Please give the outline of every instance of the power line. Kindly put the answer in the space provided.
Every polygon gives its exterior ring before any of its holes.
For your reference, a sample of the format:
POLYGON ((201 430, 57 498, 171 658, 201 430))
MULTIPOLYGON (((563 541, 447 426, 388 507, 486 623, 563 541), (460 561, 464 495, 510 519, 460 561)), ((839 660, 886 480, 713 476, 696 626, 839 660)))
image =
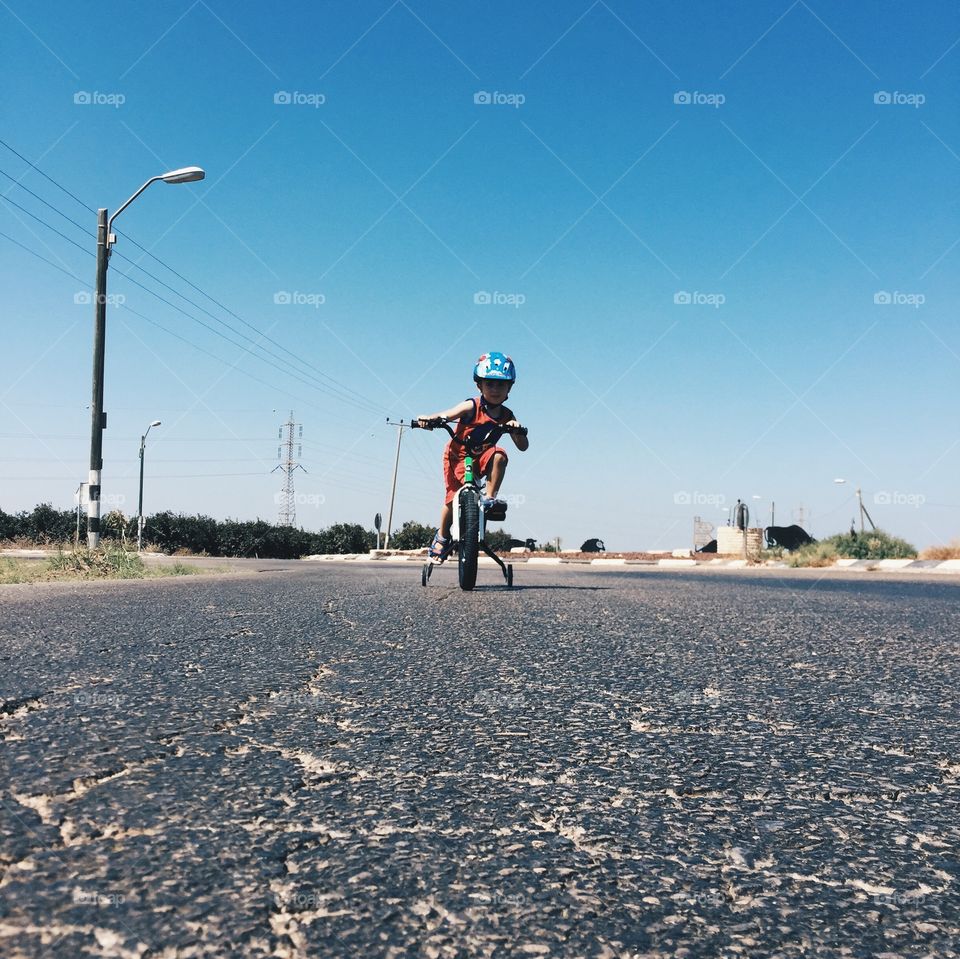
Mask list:
MULTIPOLYGON (((314 372, 338 389, 375 408, 376 413, 383 412, 368 397, 339 382, 321 369, 287 348, 212 296, 128 235, 123 233, 127 240, 204 297, 241 323, 275 346, 301 365, 314 372)), ((230 326, 132 260, 115 250, 114 253, 195 307, 232 330, 230 326)), ((97 212, 81 200, 0 138, 0 143, 91 213, 97 212)), ((94 234, 1 169, 1 173, 22 189, 80 229, 88 236, 93 238, 94 234)), ((14 203, 20 209, 32 216, 26 209, 14 203)))
MULTIPOLYGON (((317 391, 354 406, 365 412, 379 412, 379 408, 369 405, 362 405, 349 397, 338 395, 324 384, 306 379, 298 371, 280 366, 265 357, 252 352, 251 347, 235 340, 173 303, 127 274, 117 270, 121 276, 217 336, 249 354, 255 359, 267 364, 317 391)), ((236 364, 229 364, 227 360, 209 351, 125 304, 123 309, 178 339, 187 343, 197 350, 235 368, 236 364)), ((84 285, 83 279, 26 246, 6 233, 0 232, 0 236, 9 240, 22 249, 84 285)), ((46 222, 7 197, 0 197, 19 209, 78 248, 87 255, 96 255, 46 222)), ((276 387, 246 371, 241 372, 272 389, 276 387)), ((245 337, 240 331, 235 330, 223 321, 213 317, 238 337, 245 337)), ((253 348, 261 350, 271 356, 276 356, 248 338, 253 348)), ((300 400, 307 405, 312 406, 308 401, 300 400)))
POLYGON ((95 214, 97 211, 90 207, 85 203, 47 174, 5 141, 0 138, 0 143, 33 169, 39 173, 50 182, 61 190, 90 212, 95 214))
MULTIPOLYGON (((279 366, 268 359, 251 352, 256 349, 285 363, 285 360, 208 311, 198 307, 215 321, 223 326, 236 336, 248 341, 250 346, 232 339, 228 336, 143 284, 128 274, 115 268, 115 272, 154 297, 219 337, 248 353, 256 359, 284 372, 308 386, 367 412, 379 413, 381 409, 365 398, 358 402, 347 395, 340 395, 321 381, 313 382, 305 378, 300 371, 279 366)), ((94 253, 15 201, 0 194, 1 198, 88 255, 95 257, 94 253)), ((183 296, 162 281, 148 273, 151 277, 170 289, 178 296, 183 296)), ((125 306, 132 313, 146 319, 143 315, 125 306)))

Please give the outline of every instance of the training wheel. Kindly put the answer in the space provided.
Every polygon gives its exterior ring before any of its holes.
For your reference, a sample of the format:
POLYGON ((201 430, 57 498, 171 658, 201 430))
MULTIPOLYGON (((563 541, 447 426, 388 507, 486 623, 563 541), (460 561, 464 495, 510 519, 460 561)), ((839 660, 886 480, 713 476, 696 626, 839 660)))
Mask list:
POLYGON ((508 588, 512 588, 513 584, 513 568, 512 564, 508 564, 506 568, 506 579, 508 588))
POLYGON ((422 586, 425 587, 427 586, 430 575, 430 564, 425 564, 422 568, 422 574, 421 578, 422 586))

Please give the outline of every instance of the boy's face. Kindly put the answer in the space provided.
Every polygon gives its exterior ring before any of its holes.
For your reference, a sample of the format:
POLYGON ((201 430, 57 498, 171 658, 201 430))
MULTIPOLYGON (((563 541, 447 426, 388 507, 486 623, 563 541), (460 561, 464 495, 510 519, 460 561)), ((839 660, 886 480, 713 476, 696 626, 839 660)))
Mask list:
POLYGON ((489 405, 497 406, 503 403, 507 398, 509 394, 511 385, 508 381, 491 379, 481 379, 479 382, 479 388, 483 397, 489 405))

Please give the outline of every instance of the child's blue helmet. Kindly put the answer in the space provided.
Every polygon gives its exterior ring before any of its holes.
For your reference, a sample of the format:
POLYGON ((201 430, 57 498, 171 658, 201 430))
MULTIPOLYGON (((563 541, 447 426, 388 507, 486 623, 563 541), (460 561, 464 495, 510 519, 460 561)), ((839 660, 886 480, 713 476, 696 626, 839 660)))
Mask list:
POLYGON ((506 381, 512 383, 516 381, 516 371, 514 363, 510 357, 500 352, 489 352, 480 356, 474 368, 474 380, 478 381, 482 379, 506 381))

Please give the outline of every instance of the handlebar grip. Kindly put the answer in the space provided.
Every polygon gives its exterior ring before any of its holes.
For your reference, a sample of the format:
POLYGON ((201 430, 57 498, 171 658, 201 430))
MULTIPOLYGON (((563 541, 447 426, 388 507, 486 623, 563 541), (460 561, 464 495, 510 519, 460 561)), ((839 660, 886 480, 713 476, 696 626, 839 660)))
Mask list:
POLYGON ((411 417, 410 422, 411 429, 422 428, 420 423, 416 417, 411 417))

